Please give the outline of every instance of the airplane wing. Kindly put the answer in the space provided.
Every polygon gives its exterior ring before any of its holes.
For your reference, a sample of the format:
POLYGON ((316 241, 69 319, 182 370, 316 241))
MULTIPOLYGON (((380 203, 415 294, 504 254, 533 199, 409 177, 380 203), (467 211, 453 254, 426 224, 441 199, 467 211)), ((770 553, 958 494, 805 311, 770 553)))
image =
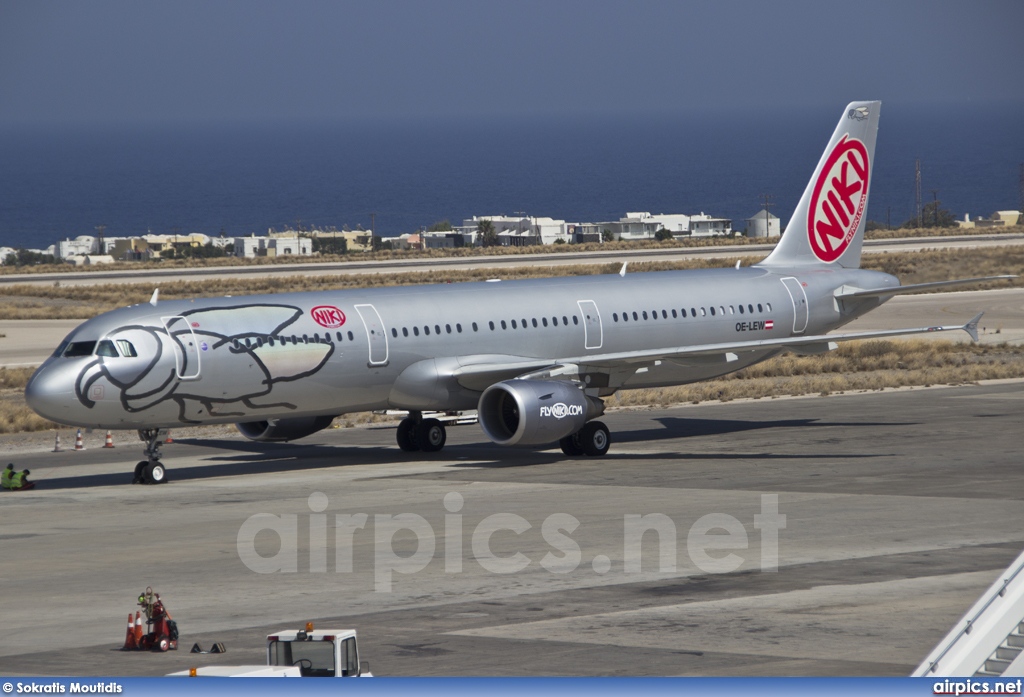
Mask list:
POLYGON ((1018 275, 996 275, 998 276, 981 277, 898 286, 880 289, 860 289, 843 286, 835 295, 835 299, 845 299, 875 297, 883 297, 960 285, 986 281, 1016 279, 1018 275))
POLYGON ((808 354, 822 353, 837 348, 837 342, 959 330, 967 332, 974 341, 978 340, 977 327, 984 313, 980 313, 964 325, 947 325, 874 331, 816 335, 695 345, 570 357, 554 361, 511 356, 492 356, 460 359, 462 366, 453 370, 450 374, 466 389, 481 390, 493 383, 517 377, 521 378, 542 379, 576 375, 581 365, 593 368, 612 370, 652 363, 659 360, 669 360, 682 363, 731 362, 738 360, 738 354, 751 351, 779 349, 808 354))

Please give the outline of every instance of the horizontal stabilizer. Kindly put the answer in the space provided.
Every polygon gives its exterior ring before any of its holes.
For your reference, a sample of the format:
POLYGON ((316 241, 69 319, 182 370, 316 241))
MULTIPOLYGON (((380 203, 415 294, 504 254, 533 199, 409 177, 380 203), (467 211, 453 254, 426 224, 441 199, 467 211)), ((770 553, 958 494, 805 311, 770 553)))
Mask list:
POLYGON ((838 299, 843 299, 877 297, 884 297, 902 294, 936 289, 959 285, 990 281, 1016 279, 1018 275, 996 275, 998 276, 981 277, 898 286, 889 288, 877 289, 840 291, 834 296, 838 299))
POLYGON ((963 328, 971 337, 974 342, 979 341, 978 330, 978 325, 984 313, 982 312, 975 316, 972 320, 965 324, 963 328))

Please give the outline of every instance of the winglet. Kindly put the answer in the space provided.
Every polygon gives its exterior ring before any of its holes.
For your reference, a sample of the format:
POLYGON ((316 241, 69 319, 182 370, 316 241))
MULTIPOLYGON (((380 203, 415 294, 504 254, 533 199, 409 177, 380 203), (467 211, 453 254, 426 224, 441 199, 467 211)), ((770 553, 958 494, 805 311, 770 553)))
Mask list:
POLYGON ((156 306, 158 301, 159 288, 155 288, 153 293, 149 302, 151 305, 156 306))
POLYGON ((625 276, 628 263, 628 261, 624 262, 619 272, 620 277, 624 277, 625 276))
POLYGON ((963 328, 971 337, 974 342, 979 342, 978 325, 980 320, 984 313, 984 312, 977 314, 973 319, 963 326, 963 328))

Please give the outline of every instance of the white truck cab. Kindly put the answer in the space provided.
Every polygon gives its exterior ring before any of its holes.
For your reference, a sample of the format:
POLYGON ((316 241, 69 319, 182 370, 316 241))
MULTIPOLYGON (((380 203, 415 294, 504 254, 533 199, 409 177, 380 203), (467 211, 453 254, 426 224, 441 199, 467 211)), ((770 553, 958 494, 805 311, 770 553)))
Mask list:
POLYGON ((267 636, 267 664, 263 666, 205 666, 168 674, 172 676, 213 677, 373 677, 366 662, 360 664, 356 629, 335 629, 315 630, 312 623, 307 623, 306 628, 301 630, 289 629, 276 632, 267 636))

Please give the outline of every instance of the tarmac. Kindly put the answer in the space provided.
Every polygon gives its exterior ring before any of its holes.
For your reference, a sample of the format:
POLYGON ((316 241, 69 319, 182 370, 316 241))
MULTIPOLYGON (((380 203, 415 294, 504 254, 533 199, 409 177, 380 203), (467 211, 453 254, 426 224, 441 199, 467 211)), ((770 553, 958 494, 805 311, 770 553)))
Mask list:
POLYGON ((333 428, 292 444, 254 444, 225 429, 178 433, 164 451, 171 483, 149 487, 128 485, 142 446, 120 434, 114 449, 102 449, 103 433, 85 434, 87 450, 51 453, 52 443, 25 436, 0 442, 3 459, 31 469, 36 490, 0 493, 0 589, 0 673, 29 675, 160 675, 202 664, 264 663, 266 634, 314 620, 319 628, 357 628, 361 655, 376 675, 908 675, 1024 546, 1024 470, 1019 436, 1024 409, 1024 382, 1016 381, 816 397, 755 400, 609 413, 613 445, 606 458, 567 458, 558 451, 502 449, 487 442, 476 425, 450 428, 447 448, 436 454, 405 454, 396 447, 392 427, 333 428), (127 615, 147 585, 160 593, 181 631, 180 649, 169 653, 120 652, 127 615), (206 648, 217 640, 229 650, 221 656, 188 654, 195 641, 206 648))

